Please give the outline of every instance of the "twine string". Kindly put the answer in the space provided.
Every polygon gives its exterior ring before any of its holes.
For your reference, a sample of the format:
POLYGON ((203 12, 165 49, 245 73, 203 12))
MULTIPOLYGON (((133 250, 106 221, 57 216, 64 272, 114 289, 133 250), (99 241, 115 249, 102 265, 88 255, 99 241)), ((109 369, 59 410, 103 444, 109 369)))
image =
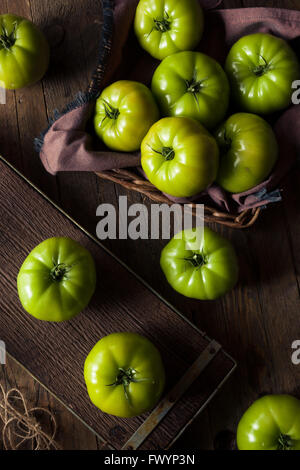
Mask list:
POLYGON ((21 448, 25 445, 30 446, 31 450, 60 450, 59 445, 54 441, 57 431, 57 424, 54 415, 48 409, 37 407, 29 409, 22 393, 18 389, 13 388, 6 392, 0 383, 0 419, 3 423, 2 436, 4 448, 7 450, 16 450, 21 448), (36 413, 41 413, 49 417, 52 428, 52 434, 44 431, 41 424, 36 418, 36 413))

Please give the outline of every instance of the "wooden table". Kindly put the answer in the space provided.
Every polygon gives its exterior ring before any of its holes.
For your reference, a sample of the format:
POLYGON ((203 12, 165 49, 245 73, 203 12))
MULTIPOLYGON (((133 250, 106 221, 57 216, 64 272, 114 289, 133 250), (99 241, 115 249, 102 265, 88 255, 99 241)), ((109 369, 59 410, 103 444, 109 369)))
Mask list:
MULTIPOLYGON (((213 226, 233 242, 239 254, 241 271, 239 284, 233 292, 217 302, 197 302, 180 297, 168 286, 158 268, 159 257, 164 241, 148 241, 116 240, 104 242, 110 249, 203 330, 220 342, 239 362, 239 367, 230 381, 183 436, 179 446, 206 449, 227 445, 225 430, 234 431, 243 411, 262 393, 290 393, 300 396, 300 367, 291 363, 292 342, 300 338, 300 303, 299 294, 300 272, 300 174, 298 170, 291 174, 286 184, 283 202, 265 210, 256 225, 247 231, 237 231, 213 226)), ((101 19, 100 0, 0 0, 0 13, 9 12, 30 18, 44 29, 52 45, 51 68, 43 82, 24 90, 7 93, 7 105, 0 105, 0 152, 76 220, 94 235, 97 222, 96 207, 103 202, 117 204, 119 195, 127 195, 129 203, 142 202, 149 206, 149 200, 137 194, 128 193, 119 186, 100 180, 93 174, 61 174, 53 178, 44 171, 33 148, 33 139, 46 125, 55 108, 62 109, 80 89, 85 89, 95 62, 95 51, 89 45, 92 38, 98 38, 101 19)), ((48 407, 57 414, 59 428, 58 442, 66 449, 97 449, 97 439, 77 420, 56 401, 17 364, 9 358, 7 366, 0 369, 0 381, 7 387, 17 385, 26 396, 29 404, 48 407)), ((254 6, 282 7, 284 2, 277 0, 224 0, 223 5, 228 8, 254 6)), ((300 0, 286 0, 283 7, 300 9, 300 0)))

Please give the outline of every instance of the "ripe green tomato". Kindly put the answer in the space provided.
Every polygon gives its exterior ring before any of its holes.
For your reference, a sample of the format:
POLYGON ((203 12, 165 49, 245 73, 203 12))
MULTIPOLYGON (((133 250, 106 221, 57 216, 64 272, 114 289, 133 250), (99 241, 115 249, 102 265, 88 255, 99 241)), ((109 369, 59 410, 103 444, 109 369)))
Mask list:
POLYGON ((101 339, 93 348, 86 359, 84 367, 84 375, 88 393, 92 402, 105 413, 124 418, 134 417, 152 409, 156 404, 161 396, 165 385, 165 371, 159 351, 148 339, 138 334, 125 332, 127 333, 113 333, 101 339))
POLYGON ((46 240, 33 249, 24 262, 18 274, 17 282, 19 298, 25 310, 31 315, 40 320, 59 322, 68 320, 80 313, 88 304, 95 290, 96 284, 96 273, 94 261, 90 253, 82 246, 70 238, 57 237, 46 240))
POLYGON ((262 182, 268 176, 275 164, 278 156, 278 144, 274 133, 270 125, 263 119, 257 115, 245 113, 238 113, 231 116, 216 132, 216 137, 220 150, 220 165, 217 180, 218 184, 226 190, 233 193, 237 193, 249 190, 262 182))
POLYGON ((187 197, 192 196, 200 192, 210 185, 216 178, 218 167, 218 147, 215 140, 202 125, 192 119, 186 118, 175 117, 173 118, 163 118, 152 126, 142 143, 141 150, 141 161, 142 167, 150 182, 156 186, 160 191, 176 197, 187 197))
POLYGON ((266 395, 254 402, 240 420, 237 431, 237 443, 239 450, 300 450, 300 401, 292 396, 286 395, 266 395))
POLYGON ((300 79, 300 67, 296 55, 288 44, 282 39, 269 34, 257 33, 243 37, 235 43, 230 51, 226 61, 226 71, 231 82, 233 95, 237 103, 241 109, 250 112, 260 114, 268 114, 285 108, 292 104, 291 98, 293 93, 292 84, 295 80, 300 79))
POLYGON ((180 51, 191 50, 197 46, 202 36, 203 32, 204 22, 203 13, 198 0, 140 0, 136 12, 134 26, 136 35, 142 47, 155 58, 161 60, 170 55, 180 51))
POLYGON ((226 293, 233 288, 238 279, 238 261, 234 250, 229 241, 207 227, 203 228, 199 227, 195 229, 189 229, 179 233, 166 245, 161 254, 160 264, 168 282, 175 290, 186 297, 203 300, 213 300, 218 298, 226 293))
POLYGON ((43 34, 33 23, 26 19, 13 15, 5 14, 0 16, 0 87, 8 89, 19 89, 33 84, 41 79, 45 74, 49 64, 49 46, 43 34))
POLYGON ((152 83, 152 91, 160 107, 161 111, 164 116, 183 116, 196 119, 208 129, 212 129, 224 119, 229 103, 229 84, 226 75, 221 66, 212 58, 200 52, 180 52, 164 59, 157 68, 153 76, 152 83))
POLYGON ((95 130, 97 134, 109 148, 119 151, 130 152, 139 150, 142 141, 152 124, 159 119, 159 111, 150 90, 144 84, 132 81, 121 80, 105 88, 96 103, 96 110, 94 120, 95 130))

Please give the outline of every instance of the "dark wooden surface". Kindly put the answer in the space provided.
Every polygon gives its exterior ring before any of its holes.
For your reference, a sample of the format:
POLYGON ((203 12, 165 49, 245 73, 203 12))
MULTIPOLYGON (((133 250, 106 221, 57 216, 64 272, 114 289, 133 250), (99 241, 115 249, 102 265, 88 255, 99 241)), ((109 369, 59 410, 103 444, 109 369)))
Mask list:
MULTIPOLYGON (((300 396, 300 367, 291 363, 291 343, 300 337, 300 300, 299 296, 300 266, 300 175, 298 169, 290 175, 285 188, 283 202, 267 209, 253 228, 243 232, 213 226, 233 242, 239 254, 241 269, 240 282, 234 291, 217 302, 194 302, 179 296, 169 288, 158 268, 159 257, 164 241, 141 241, 121 240, 107 241, 106 245, 197 325, 219 341, 239 362, 239 367, 234 376, 180 441, 181 446, 209 449, 222 445, 223 430, 235 431, 238 420, 247 406, 262 393, 291 393, 300 396)), ((97 221, 95 208, 102 202, 110 202, 116 205, 119 195, 128 195, 128 202, 149 202, 138 194, 129 193, 117 186, 100 180, 92 174, 65 174, 55 178, 45 174, 32 147, 32 139, 47 124, 47 120, 55 108, 61 109, 79 89, 85 89, 94 65, 95 54, 90 46, 92 38, 97 38, 101 15, 100 0, 0 0, 0 13, 9 11, 31 18, 45 30, 52 44, 51 70, 42 82, 25 90, 8 93, 7 106, 0 106, 0 151, 5 156, 89 231, 94 234, 97 221)), ((66 448, 96 448, 96 443, 78 423, 55 403, 51 397, 49 406, 59 409, 63 416, 60 440, 66 448)), ((5 371, 5 383, 18 383, 34 403, 47 401, 45 391, 10 362, 5 371)), ((224 0, 223 4, 226 8, 262 6, 268 6, 300 9, 300 0, 224 0)))
MULTIPOLYGON (((5 343, 8 352, 24 366, 43 384, 92 428, 107 443, 115 448, 121 448, 144 421, 147 415, 125 420, 104 414, 93 406, 88 397, 83 376, 83 367, 86 356, 99 339, 108 334, 118 331, 132 331, 146 336, 160 349, 166 369, 167 379, 166 392, 173 387, 211 342, 182 317, 173 311, 147 288, 141 282, 98 244, 85 234, 0 160, 0 199, 1 203, 0 232, 1 249, 0 254, 0 336, 5 343), (82 314, 71 321, 57 324, 38 321, 25 313, 18 299, 16 281, 19 269, 27 255, 38 243, 53 236, 67 236, 77 241, 88 249, 94 258, 97 269, 97 288, 91 302, 82 314)), ((142 448, 167 448, 184 426, 193 419, 195 415, 235 366, 230 358, 220 351, 190 388, 171 410, 163 421, 143 444, 142 448)))

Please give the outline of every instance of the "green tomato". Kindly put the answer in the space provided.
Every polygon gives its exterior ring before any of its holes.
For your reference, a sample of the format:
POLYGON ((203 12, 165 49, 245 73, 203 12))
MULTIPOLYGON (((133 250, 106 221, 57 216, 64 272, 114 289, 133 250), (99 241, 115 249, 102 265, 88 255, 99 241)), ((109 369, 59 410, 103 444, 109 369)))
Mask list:
POLYGON ((296 55, 288 44, 282 39, 269 34, 257 33, 243 37, 235 43, 230 51, 226 61, 226 71, 231 82, 233 95, 237 103, 241 109, 249 112, 261 114, 268 114, 285 108, 292 104, 292 84, 295 80, 300 79, 300 67, 296 55))
POLYGON ((139 150, 142 141, 152 124, 159 119, 159 111, 150 90, 144 84, 132 81, 121 80, 105 88, 96 103, 96 110, 94 120, 95 130, 97 134, 109 148, 119 151, 130 152, 139 150))
POLYGON ((141 0, 138 5, 135 17, 134 26, 136 35, 142 47, 155 58, 161 60, 170 55, 180 51, 191 50, 197 46, 202 36, 203 32, 204 22, 203 13, 198 0, 141 0))
POLYGON ((212 58, 200 52, 180 52, 164 59, 157 68, 153 76, 152 83, 152 91, 159 105, 164 116, 183 116, 193 118, 197 120, 207 128, 212 129, 224 119, 229 103, 229 84, 226 75, 221 66, 212 58))
POLYGON ((19 89, 33 84, 41 79, 45 74, 49 64, 49 54, 50 56, 49 46, 43 34, 33 23, 26 19, 13 15, 5 14, 0 16, 0 87, 8 89, 19 89))
POLYGON ((288 395, 266 395, 253 403, 240 420, 237 431, 237 443, 239 450, 300 450, 300 401, 293 397, 288 395))
POLYGON ((213 300, 218 298, 226 293, 233 288, 238 279, 238 261, 234 250, 229 241, 207 227, 198 227, 195 229, 189 229, 179 233, 166 245, 161 254, 160 264, 168 282, 175 290, 186 297, 203 300, 213 300))
POLYGON ((153 125, 144 139, 141 146, 141 161, 142 167, 150 182, 156 186, 160 191, 176 197, 187 197, 192 196, 200 192, 210 185, 216 178, 218 167, 218 147, 215 140, 202 125, 190 118, 166 118, 162 119, 153 125))
POLYGON ((220 165, 217 180, 218 184, 226 190, 233 193, 237 193, 249 190, 259 184, 269 175, 277 160, 278 154, 278 144, 274 133, 270 125, 263 119, 257 115, 245 113, 238 113, 230 117, 216 132, 216 137, 220 150, 220 165))
POLYGON ((80 313, 88 304, 95 290, 96 282, 96 273, 94 261, 90 253, 82 246, 70 238, 57 237, 46 240, 33 249, 24 262, 18 274, 17 282, 19 298, 25 310, 31 315, 40 320, 59 322, 68 320, 80 313))
POLYGON ((84 375, 88 393, 92 402, 105 413, 124 418, 134 417, 152 409, 156 405, 162 394, 165 383, 165 371, 159 351, 148 339, 138 334, 125 332, 127 333, 113 333, 103 338, 96 344, 87 357, 84 366, 84 375))

